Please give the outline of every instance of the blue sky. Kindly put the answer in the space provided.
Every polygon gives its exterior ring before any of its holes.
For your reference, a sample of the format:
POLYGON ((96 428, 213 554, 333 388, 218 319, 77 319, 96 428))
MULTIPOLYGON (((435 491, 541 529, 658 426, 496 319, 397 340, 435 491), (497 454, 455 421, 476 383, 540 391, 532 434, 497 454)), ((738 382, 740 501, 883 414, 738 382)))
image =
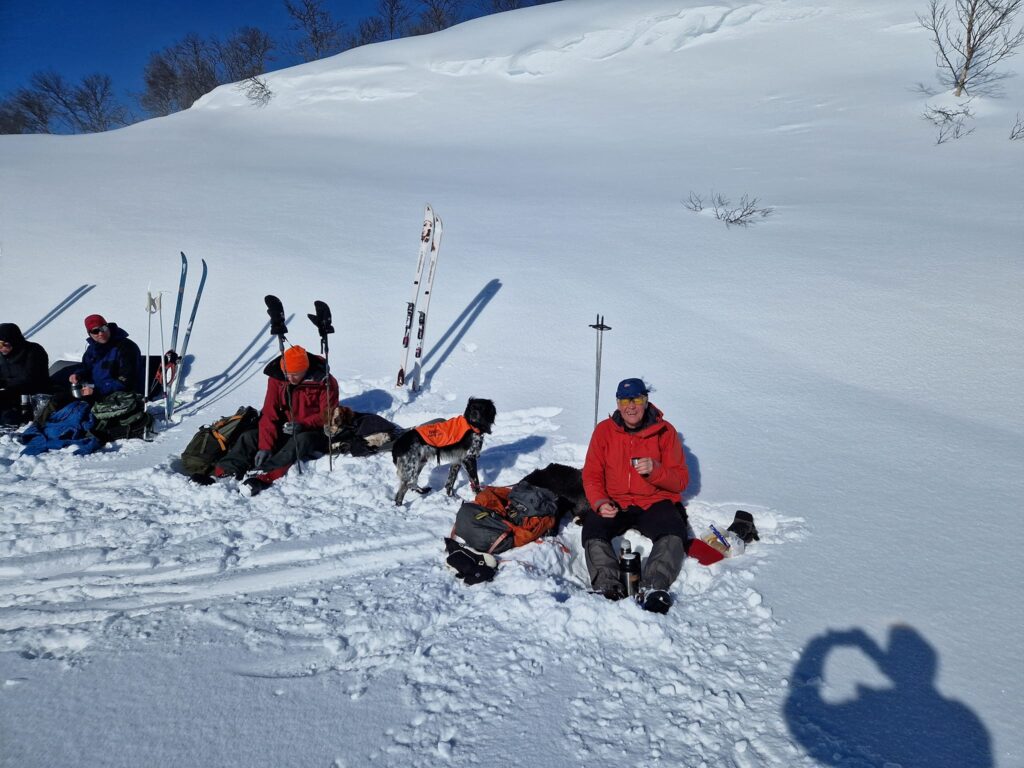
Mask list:
MULTIPOLYGON (((243 25, 260 27, 276 38, 285 37, 289 20, 281 0, 180 0, 160 2, 155 0, 0 0, 0 97, 27 83, 30 75, 37 70, 53 69, 73 81, 93 72, 109 74, 119 95, 127 102, 130 94, 142 91, 142 71, 151 53, 172 44, 192 31, 206 38, 213 35, 223 38, 243 25)), ((353 31, 361 18, 374 14, 377 0, 326 0, 325 5, 337 18, 346 22, 346 31, 353 31)))

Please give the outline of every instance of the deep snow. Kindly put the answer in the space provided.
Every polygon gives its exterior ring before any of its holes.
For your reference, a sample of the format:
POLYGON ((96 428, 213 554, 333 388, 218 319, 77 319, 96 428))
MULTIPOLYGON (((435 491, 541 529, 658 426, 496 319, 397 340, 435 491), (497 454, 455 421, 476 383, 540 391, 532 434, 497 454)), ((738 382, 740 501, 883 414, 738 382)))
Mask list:
POLYGON ((83 460, 59 453, 26 460, 8 437, 0 440, 0 765, 398 765, 973 766, 1024 766, 1020 569, 1012 544, 1022 489, 1024 358, 1021 341, 1024 143, 1006 139, 1024 97, 1020 78, 1006 81, 1006 97, 975 99, 976 133, 940 147, 921 113, 934 100, 913 87, 933 79, 933 56, 909 6, 872 0, 697 4, 665 0, 569 0, 466 23, 439 34, 374 46, 267 76, 276 98, 260 111, 225 86, 186 112, 95 137, 0 137, 2 320, 18 322, 58 360, 82 354, 82 316, 101 311, 145 344, 145 290, 175 290, 180 249, 212 266, 179 420, 152 443, 125 443, 83 460), (511 554, 493 583, 467 589, 443 567, 441 542, 457 506, 438 494, 392 507, 393 470, 387 457, 322 462, 250 501, 229 484, 197 489, 174 471, 174 459, 199 425, 263 397, 263 364, 276 353, 261 296, 275 292, 292 314, 290 340, 315 349, 311 301, 324 298, 335 311, 332 363, 346 403, 409 426, 459 412, 470 394, 495 398, 500 416, 480 462, 485 483, 506 484, 551 461, 581 465, 594 416, 594 314, 606 315, 601 410, 610 411, 615 380, 640 374, 656 387, 653 399, 684 435, 694 479, 686 495, 694 525, 728 521, 738 506, 754 513, 763 538, 743 556, 707 569, 687 562, 666 618, 587 595, 576 527, 511 554), (427 335, 426 388, 418 395, 392 388, 424 201, 445 219, 445 238, 427 335), (713 191, 756 196, 775 213, 752 228, 729 228, 681 202, 713 191))

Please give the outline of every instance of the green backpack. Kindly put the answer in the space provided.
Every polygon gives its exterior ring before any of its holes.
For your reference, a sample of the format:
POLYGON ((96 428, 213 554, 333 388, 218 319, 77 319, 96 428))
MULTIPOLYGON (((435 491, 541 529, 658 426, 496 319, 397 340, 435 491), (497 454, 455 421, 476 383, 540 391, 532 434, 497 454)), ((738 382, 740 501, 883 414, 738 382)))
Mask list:
POLYGON ((212 473, 215 465, 228 451, 242 433, 255 426, 259 418, 259 411, 249 406, 242 406, 235 414, 223 417, 212 424, 202 426, 190 441, 181 455, 182 466, 186 474, 197 474, 208 475, 212 473))
POLYGON ((122 439, 144 438, 153 426, 153 417, 145 411, 145 402, 140 394, 119 390, 92 404, 91 412, 96 422, 90 431, 98 439, 104 442, 122 439))

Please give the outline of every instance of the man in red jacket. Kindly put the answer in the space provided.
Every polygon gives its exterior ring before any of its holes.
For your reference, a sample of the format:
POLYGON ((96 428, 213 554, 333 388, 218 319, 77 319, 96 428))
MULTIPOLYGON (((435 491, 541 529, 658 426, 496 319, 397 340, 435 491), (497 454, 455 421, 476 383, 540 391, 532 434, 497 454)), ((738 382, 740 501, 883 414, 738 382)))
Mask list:
POLYGON ((690 478, 677 431, 648 400, 648 388, 640 378, 630 378, 620 382, 616 391, 617 411, 597 425, 592 436, 583 470, 584 489, 591 508, 584 517, 582 539, 592 586, 610 600, 626 597, 611 539, 633 527, 654 542, 642 575, 638 601, 645 609, 660 613, 666 613, 673 603, 667 591, 679 574, 685 554, 686 518, 677 503, 690 478))
POLYGON ((327 374, 325 359, 316 355, 310 355, 301 346, 292 346, 266 366, 264 372, 268 377, 267 390, 258 428, 242 434, 229 452, 215 467, 215 476, 242 476, 251 469, 259 469, 263 474, 245 481, 240 490, 247 495, 254 495, 268 487, 273 480, 284 474, 293 462, 319 458, 327 453, 330 441, 324 431, 325 417, 338 403, 338 384, 334 377, 327 374))

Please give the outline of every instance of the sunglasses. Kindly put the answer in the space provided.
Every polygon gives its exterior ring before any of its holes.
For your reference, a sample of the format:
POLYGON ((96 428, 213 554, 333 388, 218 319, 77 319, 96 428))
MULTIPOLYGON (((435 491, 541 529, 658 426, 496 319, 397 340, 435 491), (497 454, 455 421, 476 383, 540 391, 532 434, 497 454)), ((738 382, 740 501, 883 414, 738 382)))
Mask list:
POLYGON ((618 398, 617 402, 620 407, 625 407, 631 405, 644 405, 647 401, 647 395, 628 398, 618 398))
POLYGON ((88 333, 93 336, 98 335, 102 333, 109 333, 108 325, 103 325, 89 330, 88 333))
POLYGON ((13 346, 11 342, 5 341, 0 340, 0 347, 4 347, 9 348, 13 346))

